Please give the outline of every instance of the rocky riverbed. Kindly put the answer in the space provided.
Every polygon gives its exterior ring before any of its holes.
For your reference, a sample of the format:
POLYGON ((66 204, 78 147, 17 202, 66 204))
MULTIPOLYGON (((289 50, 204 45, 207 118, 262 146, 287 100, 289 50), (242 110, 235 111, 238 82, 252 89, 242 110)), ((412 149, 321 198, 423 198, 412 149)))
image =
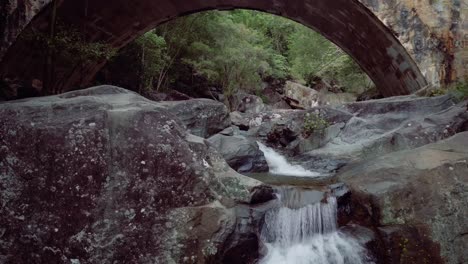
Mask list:
MULTIPOLYGON (((254 98, 232 113, 221 103, 206 99, 154 102, 124 89, 111 86, 100 86, 61 95, 0 103, 0 263, 272 263, 272 253, 276 244, 272 237, 288 235, 277 230, 265 238, 264 227, 279 217, 275 214, 292 210, 320 210, 312 219, 325 219, 333 225, 329 230, 321 224, 312 225, 323 231, 316 232, 329 242, 336 234, 346 241, 336 240, 333 245, 360 245, 359 260, 344 263, 466 263, 468 239, 468 103, 457 101, 449 95, 431 98, 408 96, 346 104, 338 106, 319 106, 304 110, 277 109, 264 105, 254 98), (288 172, 298 169, 313 173, 295 177, 274 170, 278 164, 288 164, 288 172), (327 122, 323 129, 307 129, 310 115, 327 122), (336 200, 336 207, 327 204, 336 200)), ((326 251, 311 251, 309 256, 318 257, 331 254, 326 251)), ((299 237, 301 243, 316 241, 313 235, 299 237)), ((348 259, 351 255, 333 257, 348 259)), ((311 218, 300 218, 309 223, 311 218)))

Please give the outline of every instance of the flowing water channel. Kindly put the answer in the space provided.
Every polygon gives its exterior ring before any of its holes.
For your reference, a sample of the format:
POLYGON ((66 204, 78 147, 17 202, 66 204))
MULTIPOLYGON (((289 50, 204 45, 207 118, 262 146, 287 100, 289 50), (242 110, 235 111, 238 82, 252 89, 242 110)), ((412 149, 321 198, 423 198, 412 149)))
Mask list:
POLYGON ((261 151, 264 153, 267 162, 270 169, 270 173, 273 174, 285 176, 306 177, 317 177, 321 174, 306 169, 299 165, 293 165, 289 162, 288 162, 286 158, 271 148, 270 148, 259 142, 257 142, 261 151))
MULTIPOLYGON (((276 187, 277 207, 267 211, 261 233, 261 239, 267 250, 267 254, 261 259, 260 264, 357 264, 372 263, 366 254, 366 249, 354 238, 340 231, 337 226, 337 199, 321 191, 307 190, 295 187, 276 187)), ((297 165, 290 165, 285 158, 273 150, 259 143, 260 148, 264 153, 270 168, 270 173, 293 176, 313 177, 317 174, 307 170, 297 165)))

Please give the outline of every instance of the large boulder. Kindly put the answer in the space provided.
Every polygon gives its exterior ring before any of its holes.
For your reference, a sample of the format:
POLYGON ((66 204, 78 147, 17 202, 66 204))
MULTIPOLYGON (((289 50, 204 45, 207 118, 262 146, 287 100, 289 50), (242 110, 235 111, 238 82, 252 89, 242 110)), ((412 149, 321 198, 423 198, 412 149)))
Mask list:
POLYGON ((352 116, 349 112, 343 111, 327 107, 320 107, 309 110, 278 110, 267 112, 261 114, 247 117, 245 114, 242 119, 236 120, 242 120, 249 125, 249 133, 266 141, 269 145, 284 149, 294 155, 296 155, 322 147, 324 145, 339 134, 344 125, 352 116), (320 131, 308 131, 306 128, 307 116, 315 116, 327 122, 329 126, 320 131), (245 121, 247 118, 248 122, 245 121))
POLYGON ((147 98, 154 101, 181 101, 194 99, 189 96, 175 90, 171 90, 166 93, 159 92, 152 90, 148 91, 144 91, 142 95, 147 98))
POLYGON ((292 107, 296 109, 309 109, 318 106, 319 95, 318 91, 295 82, 287 81, 284 88, 284 95, 285 99, 289 104, 292 107))
POLYGON ((335 93, 326 91, 320 91, 319 94, 318 103, 319 105, 335 107, 338 106, 348 103, 354 102, 357 100, 357 96, 351 93, 345 93, 343 92, 339 93, 335 93))
POLYGON ((218 134, 209 138, 208 140, 212 145, 223 157, 230 166, 235 170, 241 173, 252 172, 267 172, 269 169, 263 153, 260 149, 256 141, 241 135, 234 135, 230 136, 218 134))
POLYGON ((271 108, 263 102, 263 99, 257 96, 241 92, 234 94, 232 101, 231 102, 231 103, 233 107, 232 111, 238 111, 242 113, 258 113, 269 110, 271 108))
POLYGON ((293 82, 287 81, 284 88, 284 97, 291 107, 295 109, 311 109, 315 107, 322 106, 338 106, 343 104, 352 102, 356 101, 356 96, 350 93, 344 93, 340 91, 333 92, 328 90, 334 90, 330 87, 322 87, 319 85, 315 86, 320 90, 313 89, 309 87, 293 82))
POLYGON ((415 148, 447 138, 459 132, 467 130, 468 126, 468 113, 467 108, 468 102, 457 103, 455 99, 448 95, 437 97, 426 97, 406 96, 367 101, 348 104, 339 109, 352 115, 338 134, 323 147, 309 152, 310 156, 333 156, 353 161, 364 160, 396 151, 415 148))
MULTIPOLYGON (((362 162, 345 167, 338 176, 339 180, 345 182, 354 192, 363 194, 371 197, 371 207, 367 207, 366 211, 374 213, 374 220, 378 222, 380 234, 388 245, 395 244, 393 248, 399 254, 389 254, 393 261, 388 263, 428 263, 423 260, 433 263, 443 263, 420 252, 430 251, 426 254, 439 254, 437 247, 431 246, 423 241, 428 238, 440 245, 440 253, 446 263, 468 263, 468 253, 465 248, 468 243, 468 227, 467 223, 468 215, 468 132, 464 132, 439 142, 410 150, 406 150, 372 158, 362 162)), ((356 209, 352 214, 359 215, 356 209)))
POLYGON ((230 126, 229 112, 226 106, 220 102, 208 99, 192 99, 190 100, 181 101, 161 102, 159 105, 163 106, 170 112, 177 116, 189 130, 190 133, 204 138, 207 138, 217 133, 230 126))
MULTIPOLYGON (((282 95, 277 90, 272 87, 267 87, 261 91, 261 93, 263 97, 266 102, 265 103, 271 107, 273 109, 291 109, 290 105, 284 99, 282 95)), ((283 88, 281 85, 281 89, 283 88)), ((281 92, 283 92, 282 89, 281 92)))
MULTIPOLYGON (((130 91, 110 86, 102 86, 55 96, 0 103, 0 213, 0 263, 201 263, 210 259, 222 259, 223 246, 236 228, 239 218, 236 213, 239 203, 248 208, 252 191, 262 184, 232 170, 217 152, 206 144, 204 139, 187 133, 182 123, 171 111, 130 91)), ((238 239, 229 247, 238 248, 240 243, 249 243, 256 238, 253 231, 243 230, 251 235, 249 240, 238 239)), ((253 249, 247 259, 255 259, 257 252, 253 249)))

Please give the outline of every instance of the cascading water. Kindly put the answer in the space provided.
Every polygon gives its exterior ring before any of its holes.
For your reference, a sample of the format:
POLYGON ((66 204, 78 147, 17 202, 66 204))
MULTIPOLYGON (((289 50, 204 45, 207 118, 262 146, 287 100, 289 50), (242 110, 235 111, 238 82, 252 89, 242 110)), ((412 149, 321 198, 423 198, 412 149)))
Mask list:
POLYGON ((342 233, 337 228, 337 201, 335 197, 328 197, 325 203, 319 202, 303 206, 303 199, 298 199, 298 197, 290 197, 287 192, 278 194, 278 199, 282 206, 278 208, 269 210, 265 216, 265 222, 261 232, 261 238, 267 248, 268 252, 266 256, 260 261, 260 264, 355 264, 373 263, 366 257, 366 250, 361 246, 357 240, 342 233), (298 208, 290 208, 292 204, 298 205, 298 208), (299 204, 295 203, 299 200, 299 204))
POLYGON ((263 152, 270 169, 270 173, 275 174, 287 176, 308 177, 316 177, 321 175, 318 173, 307 170, 299 165, 293 165, 288 162, 285 157, 281 155, 271 148, 270 148, 259 142, 257 142, 261 151, 263 152))

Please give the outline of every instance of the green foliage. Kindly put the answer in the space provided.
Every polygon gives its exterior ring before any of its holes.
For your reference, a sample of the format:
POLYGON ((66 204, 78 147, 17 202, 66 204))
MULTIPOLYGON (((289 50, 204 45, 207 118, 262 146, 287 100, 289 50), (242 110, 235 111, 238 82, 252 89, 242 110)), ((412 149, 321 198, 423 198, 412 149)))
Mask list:
POLYGON ((450 94, 459 100, 464 100, 468 99, 468 82, 464 81, 459 81, 457 82, 452 84, 444 87, 440 87, 434 88, 428 90, 425 95, 431 97, 441 96, 446 94, 450 94))
POLYGON ((55 85, 63 81, 67 76, 60 69, 66 67, 72 68, 77 71, 81 71, 80 77, 85 76, 84 72, 91 63, 108 61, 118 52, 110 45, 105 43, 90 41, 80 30, 62 22, 54 20, 53 27, 49 28, 48 32, 36 31, 31 28, 20 35, 20 38, 33 48, 34 56, 44 59, 44 67, 43 76, 36 76, 43 81, 44 87, 41 91, 42 95, 61 93, 55 85))
POLYGON ((439 88, 435 89, 432 89, 429 93, 429 97, 434 97, 444 95, 448 92, 447 91, 443 89, 439 88))
POLYGON ((289 59, 291 63, 291 69, 293 77, 298 81, 310 86, 316 77, 320 77, 328 82, 333 82, 345 87, 348 92, 361 93, 363 88, 367 87, 371 81, 350 56, 346 54, 340 49, 332 43, 316 32, 299 25, 297 31, 290 36, 289 53, 289 59))
POLYGON ((456 83, 449 87, 449 89, 455 96, 461 100, 463 100, 468 99, 468 81, 464 80, 466 81, 460 81, 456 83))
POLYGON ((116 54, 116 50, 110 46, 106 44, 98 42, 87 41, 85 37, 76 29, 62 23, 58 23, 55 34, 52 36, 44 33, 30 32, 25 34, 24 36, 27 41, 31 41, 43 48, 52 52, 57 56, 59 56, 71 63, 80 63, 82 64, 102 60, 108 60, 116 54))
POLYGON ((269 104, 269 98, 259 89, 258 88, 255 92, 255 95, 262 99, 262 102, 265 104, 269 104))
POLYGON ((141 67, 140 74, 140 79, 141 87, 147 89, 152 87, 155 77, 155 73, 161 72, 169 59, 167 52, 167 45, 165 39, 154 32, 150 31, 139 38, 135 41, 137 46, 140 50, 140 59, 141 57, 140 66, 141 67))
POLYGON ((245 10, 233 11, 209 11, 179 18, 159 26, 155 30, 144 35, 122 50, 114 61, 121 65, 133 65, 128 70, 137 69, 141 86, 157 90, 169 88, 182 80, 188 82, 201 79, 206 80, 206 87, 212 86, 221 88, 228 99, 239 90, 254 92, 260 89, 263 80, 287 80, 293 78, 307 84, 312 84, 316 76, 342 86, 351 92, 361 92, 360 89, 369 85, 370 81, 353 60, 333 44, 317 33, 293 21, 280 17, 260 12, 245 10))
POLYGON ((328 121, 320 116, 319 114, 313 113, 307 113, 304 118, 303 131, 305 134, 309 135, 315 132, 322 132, 330 125, 328 121))
POLYGON ((262 75, 267 75, 271 70, 271 66, 268 62, 268 51, 261 46, 263 36, 241 24, 236 24, 230 17, 229 13, 217 13, 219 14, 211 18, 210 23, 205 26, 209 28, 208 37, 194 41, 188 48, 187 55, 182 61, 192 67, 197 75, 203 76, 213 84, 222 87, 224 94, 228 97, 232 96, 239 89, 247 91, 253 91, 258 88, 261 83, 262 75))

